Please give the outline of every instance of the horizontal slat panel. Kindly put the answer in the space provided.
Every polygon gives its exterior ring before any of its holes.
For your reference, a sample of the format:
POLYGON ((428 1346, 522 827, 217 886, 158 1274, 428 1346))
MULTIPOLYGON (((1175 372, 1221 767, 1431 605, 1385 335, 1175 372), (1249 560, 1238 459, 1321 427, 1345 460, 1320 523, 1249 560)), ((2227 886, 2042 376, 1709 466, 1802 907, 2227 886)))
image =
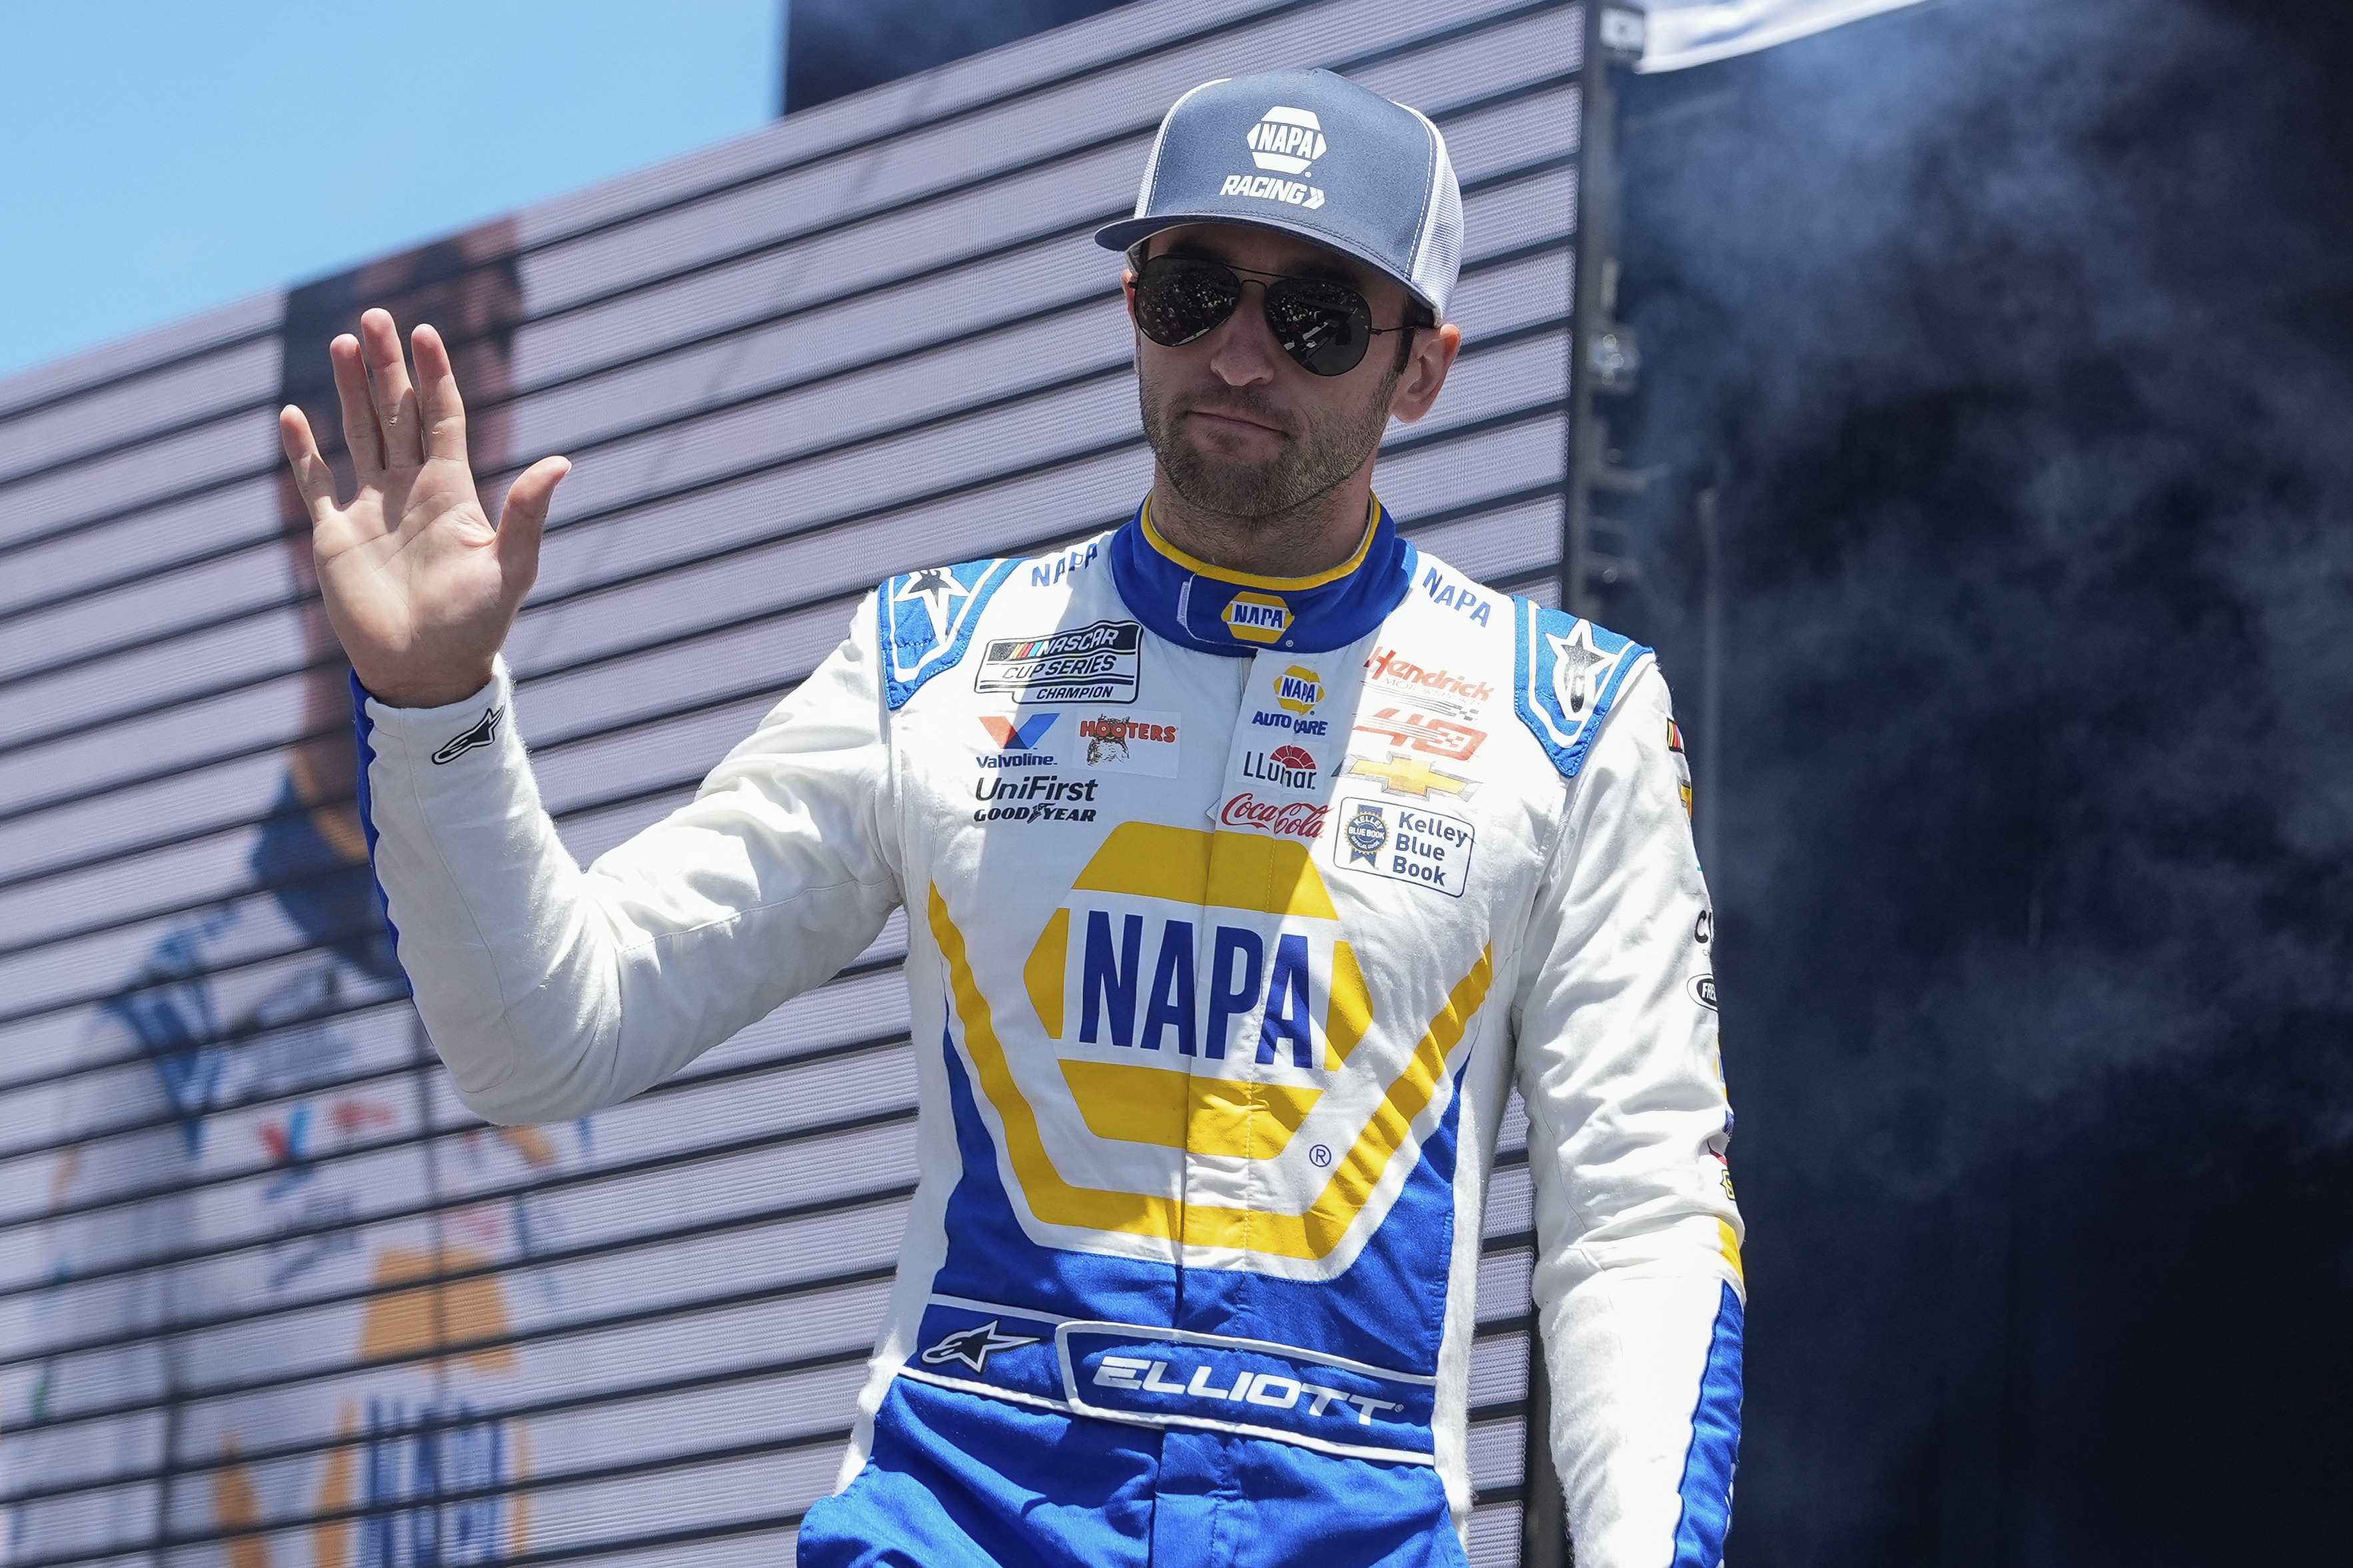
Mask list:
MULTIPOLYGON (((254 837, 308 729, 306 626, 282 540, 269 410, 281 394, 273 300, 1 388, 0 864, 0 1433, 45 1416, 37 1460, 0 1459, 24 1505, 16 1561, 155 1560, 210 1561, 242 1529, 277 1562, 364 1561, 364 1528, 399 1551, 431 1529, 523 1562, 770 1563, 789 1552, 800 1510, 831 1489, 916 1175, 902 913, 845 977, 786 1005, 641 1099, 572 1127, 507 1135, 473 1120, 424 1050, 406 1003, 326 960, 249 883, 254 837), (94 1006, 174 943, 216 1005, 180 1047, 151 1052, 94 1006), (301 1024, 238 1022, 301 997, 301 1024)), ((1430 418, 1391 430, 1377 483, 1413 539, 1476 577, 1543 594, 1558 567, 1578 118, 1573 7, 1222 0, 1104 17, 857 98, 518 218, 521 307, 505 397, 476 402, 513 454, 574 453, 542 576, 511 644, 522 727, 567 847, 591 858, 660 815, 836 646, 868 586, 891 570, 1043 546, 1116 522, 1149 482, 1113 258, 1086 231, 1127 206, 1156 112, 1183 88, 1249 58, 1324 59, 1437 115, 1465 184, 1469 258, 1455 310, 1470 346, 1430 418)), ((1527 1372, 1528 1180, 1515 1102, 1493 1184, 1471 1369, 1472 1561, 1516 1562, 1527 1372)))

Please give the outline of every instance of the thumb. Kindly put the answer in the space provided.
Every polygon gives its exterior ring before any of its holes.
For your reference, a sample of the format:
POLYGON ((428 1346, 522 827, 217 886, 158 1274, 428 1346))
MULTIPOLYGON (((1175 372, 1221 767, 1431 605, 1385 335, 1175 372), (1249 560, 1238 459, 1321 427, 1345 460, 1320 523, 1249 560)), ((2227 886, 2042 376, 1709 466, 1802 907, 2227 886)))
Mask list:
POLYGON ((543 532, 554 489, 571 469, 569 458, 551 456, 533 464, 514 480, 504 501, 497 530, 496 550, 509 577, 518 579, 526 589, 535 578, 543 532))

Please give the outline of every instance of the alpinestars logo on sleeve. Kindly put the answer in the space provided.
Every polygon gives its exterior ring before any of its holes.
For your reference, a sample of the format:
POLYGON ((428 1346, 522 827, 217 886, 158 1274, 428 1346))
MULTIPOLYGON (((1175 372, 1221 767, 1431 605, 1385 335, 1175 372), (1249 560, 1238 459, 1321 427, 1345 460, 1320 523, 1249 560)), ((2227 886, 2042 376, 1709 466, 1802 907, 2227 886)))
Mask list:
POLYGON ((470 729, 452 739, 433 753, 430 760, 436 765, 446 764, 475 748, 491 743, 503 711, 501 708, 493 708, 486 710, 482 717, 470 729))
POLYGON ((941 1365, 952 1361, 963 1363, 977 1373, 985 1373, 988 1355, 1040 1342, 1039 1337, 1008 1335, 999 1332, 999 1319, 992 1321, 949 1335, 923 1352, 920 1359, 927 1365, 941 1365))

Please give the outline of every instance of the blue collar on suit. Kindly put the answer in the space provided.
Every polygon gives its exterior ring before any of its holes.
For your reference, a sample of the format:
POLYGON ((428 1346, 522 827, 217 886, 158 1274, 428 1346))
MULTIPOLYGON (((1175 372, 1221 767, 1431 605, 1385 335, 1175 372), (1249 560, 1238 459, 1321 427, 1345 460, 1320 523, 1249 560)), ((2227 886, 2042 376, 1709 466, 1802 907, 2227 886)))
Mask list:
POLYGON ((1398 535, 1393 519, 1376 499, 1372 521, 1354 555, 1328 571, 1300 578, 1268 577, 1219 568, 1187 554, 1163 538, 1152 524, 1149 497, 1112 541, 1111 555, 1116 586, 1130 609, 1154 632, 1182 647, 1242 658, 1268 649, 1316 654, 1346 646, 1370 632, 1398 606, 1411 584, 1416 550, 1398 535))

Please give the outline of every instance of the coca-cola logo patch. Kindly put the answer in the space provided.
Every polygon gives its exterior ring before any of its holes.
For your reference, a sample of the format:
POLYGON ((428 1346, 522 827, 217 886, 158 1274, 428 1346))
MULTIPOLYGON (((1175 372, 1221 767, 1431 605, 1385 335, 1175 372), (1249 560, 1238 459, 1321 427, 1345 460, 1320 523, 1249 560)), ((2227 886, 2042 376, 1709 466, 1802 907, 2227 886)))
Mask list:
POLYGON ((1220 809, 1218 820, 1226 827, 1248 829, 1310 840, 1319 837, 1331 807, 1325 803, 1261 800, 1249 791, 1229 797, 1220 809))

